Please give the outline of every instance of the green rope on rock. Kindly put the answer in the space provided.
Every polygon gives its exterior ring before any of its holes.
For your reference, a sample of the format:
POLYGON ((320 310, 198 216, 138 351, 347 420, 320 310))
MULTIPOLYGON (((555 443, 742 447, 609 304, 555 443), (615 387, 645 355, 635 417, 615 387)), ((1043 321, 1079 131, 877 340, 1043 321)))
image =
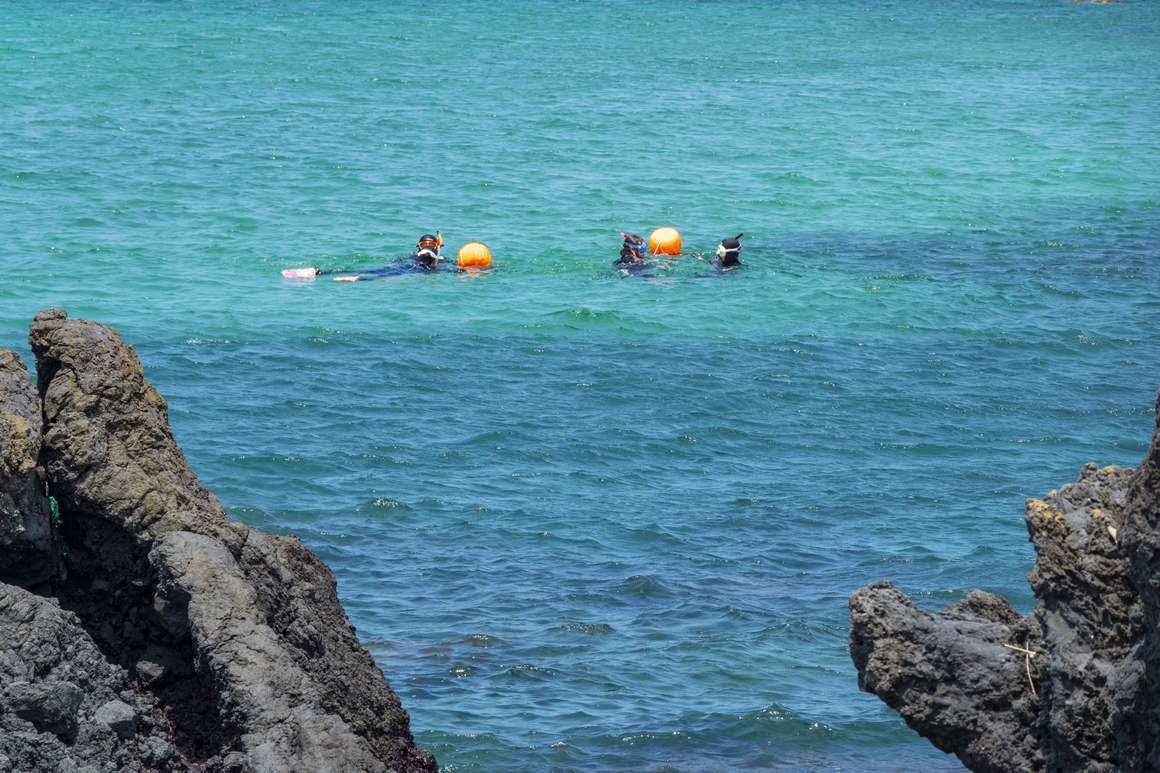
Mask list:
POLYGON ((50 507, 51 519, 51 537, 58 554, 62 556, 68 552, 68 548, 63 539, 60 533, 61 523, 59 506, 55 498, 50 496, 48 499, 50 507))

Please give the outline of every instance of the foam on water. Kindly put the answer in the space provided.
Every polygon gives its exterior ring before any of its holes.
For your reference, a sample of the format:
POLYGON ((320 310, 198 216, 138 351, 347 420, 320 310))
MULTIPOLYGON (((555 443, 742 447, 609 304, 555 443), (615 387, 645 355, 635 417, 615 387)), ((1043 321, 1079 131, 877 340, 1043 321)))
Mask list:
POLYGON ((237 518, 278 533, 298 533, 334 568, 350 617, 411 711, 416 738, 450 771, 960 770, 872 697, 860 694, 845 645, 848 593, 884 576, 934 609, 979 586, 1031 608, 1022 501, 1073 479, 1084 462, 1136 464, 1146 448, 1158 375, 1160 104, 1154 65, 1160 5, 1037 2, 915 3, 576 2, 375 4, 69 3, 42 9, 0 0, 0 234, 0 344, 22 352, 29 318, 48 305, 114 325, 138 350, 192 465, 237 518), (344 283, 282 279, 282 268, 368 269, 407 252, 419 234, 440 228, 451 247, 482 239, 497 258, 493 271, 344 283), (662 224, 680 227, 687 249, 711 252, 720 238, 744 231, 746 269, 722 277, 691 255, 641 280, 612 273, 621 229, 644 234, 662 224))

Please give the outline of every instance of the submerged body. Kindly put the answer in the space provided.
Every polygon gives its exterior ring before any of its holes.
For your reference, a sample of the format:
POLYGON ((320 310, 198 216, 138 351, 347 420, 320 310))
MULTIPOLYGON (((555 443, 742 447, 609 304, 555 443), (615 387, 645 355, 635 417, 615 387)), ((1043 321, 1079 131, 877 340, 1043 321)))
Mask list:
MULTIPOLYGON (((440 270, 438 264, 429 264, 416 260, 416 256, 407 256, 380 268, 363 270, 353 274, 346 274, 339 276, 334 276, 334 281, 351 281, 366 280, 415 274, 427 274, 434 273, 440 270)), ((319 272, 321 276, 341 274, 339 270, 319 272)))
MULTIPOLYGON (((418 240, 416 253, 396 260, 386 266, 376 269, 370 269, 334 277, 334 281, 345 281, 349 282, 416 273, 430 273, 436 271, 442 258, 441 254, 442 238, 440 232, 435 235, 425 234, 418 240)), ((314 278, 320 276, 329 276, 343 273, 342 269, 324 271, 316 267, 299 269, 288 269, 281 272, 283 276, 289 278, 314 278)))

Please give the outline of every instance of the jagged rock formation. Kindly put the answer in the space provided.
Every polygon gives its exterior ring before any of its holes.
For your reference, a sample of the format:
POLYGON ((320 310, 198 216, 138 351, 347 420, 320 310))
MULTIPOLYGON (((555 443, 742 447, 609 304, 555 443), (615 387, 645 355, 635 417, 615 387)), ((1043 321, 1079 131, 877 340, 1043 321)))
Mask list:
POLYGON ((51 547, 51 529, 49 508, 38 469, 38 459, 41 442, 41 420, 39 400, 23 361, 9 350, 0 349, 0 435, 0 582, 12 582, 27 586, 43 583, 54 574, 56 567, 55 554, 51 547))
MULTIPOLYGON (((168 428, 166 403, 146 380, 135 353, 110 328, 48 309, 33 320, 29 341, 36 357, 39 397, 36 406, 44 421, 38 458, 51 492, 61 506, 61 534, 69 549, 51 591, 95 646, 135 691, 122 694, 122 706, 102 703, 104 725, 126 729, 126 706, 143 695, 157 704, 158 722, 171 729, 172 755, 147 757, 151 769, 178 769, 197 761, 199 770, 271 772, 288 770, 432 773, 438 769, 430 754, 415 748, 406 712, 368 653, 362 648, 339 602, 333 573, 294 537, 274 537, 230 520, 216 498, 199 483, 168 428)), ((0 692, 0 716, 17 704, 8 692, 16 677, 0 692)), ((0 416, 13 415, 25 403, 0 402, 0 416)), ((3 467, 0 486, 18 485, 3 467)), ((75 716, 88 717, 83 698, 75 716)))
POLYGON ((1025 519, 1038 559, 1028 579, 1039 602, 1032 613, 1022 617, 1000 597, 977 591, 937 614, 922 611, 886 581, 856 591, 850 598, 851 622, 850 647, 862 689, 874 693, 900 713, 907 723, 941 750, 956 754, 969 769, 983 773, 1130 773, 1160 770, 1160 449, 1160 419, 1149 452, 1138 470, 1086 464, 1077 482, 1026 504, 1025 519))
POLYGON ((1012 630, 1019 615, 998 597, 975 590, 967 599, 935 616, 920 610, 886 580, 859 590, 851 598, 851 652, 859 671, 859 687, 875 693, 903 715, 909 725, 945 752, 956 752, 967 767, 975 771, 1025 773, 1043 770, 1043 760, 1037 740, 1025 731, 1037 723, 1038 702, 1030 692, 1023 656, 1002 646, 1009 642, 1027 643, 1026 632, 1012 630))
POLYGON ((62 610, 54 599, 40 597, 12 585, 0 584, 0 681, 0 771, 71 770, 96 770, 139 771, 166 769, 176 755, 164 719, 149 695, 131 691, 128 676, 122 668, 108 662, 73 614, 62 610))
POLYGON ((1116 727, 1118 745, 1131 753, 1134 769, 1160 770, 1160 396, 1157 405, 1157 424, 1148 453, 1132 476, 1123 507, 1124 523, 1120 536, 1120 544, 1129 561, 1129 572, 1139 590, 1139 604, 1133 606, 1130 614, 1133 630, 1142 630, 1130 663, 1116 674, 1118 716, 1121 720, 1116 727))

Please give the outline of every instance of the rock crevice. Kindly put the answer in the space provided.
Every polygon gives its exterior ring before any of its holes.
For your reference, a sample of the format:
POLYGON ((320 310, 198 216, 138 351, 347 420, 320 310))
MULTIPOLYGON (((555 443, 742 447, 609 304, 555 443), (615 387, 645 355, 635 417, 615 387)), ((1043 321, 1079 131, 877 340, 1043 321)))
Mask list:
POLYGON ((42 435, 42 419, 39 399, 23 361, 10 350, 0 349, 0 477, 0 582, 8 582, 30 587, 47 581, 57 570, 56 556, 52 548, 50 511, 39 461, 42 435))

